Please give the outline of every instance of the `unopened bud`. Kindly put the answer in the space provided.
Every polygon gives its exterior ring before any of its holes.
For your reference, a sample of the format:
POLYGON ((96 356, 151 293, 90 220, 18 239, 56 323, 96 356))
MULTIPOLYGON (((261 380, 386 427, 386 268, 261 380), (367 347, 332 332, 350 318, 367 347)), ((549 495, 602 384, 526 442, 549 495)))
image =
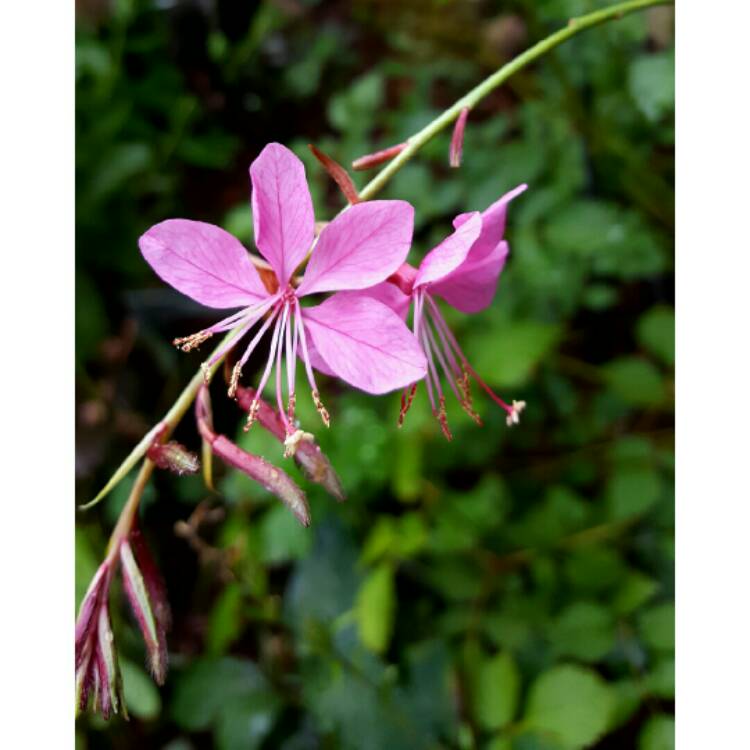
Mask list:
POLYGON ((464 107, 460 112, 455 124, 451 141, 450 148, 449 162, 451 167, 456 168, 460 167, 461 163, 465 128, 469 112, 469 107, 464 107))
POLYGON ((345 169, 333 159, 312 144, 307 145, 313 154, 324 167, 331 177, 337 184, 347 200, 351 205, 361 202, 356 188, 351 178, 345 169))
POLYGON ((390 160, 403 151, 407 146, 409 142, 403 142, 387 148, 361 157, 352 162, 352 168, 356 171, 362 171, 372 168, 390 160))

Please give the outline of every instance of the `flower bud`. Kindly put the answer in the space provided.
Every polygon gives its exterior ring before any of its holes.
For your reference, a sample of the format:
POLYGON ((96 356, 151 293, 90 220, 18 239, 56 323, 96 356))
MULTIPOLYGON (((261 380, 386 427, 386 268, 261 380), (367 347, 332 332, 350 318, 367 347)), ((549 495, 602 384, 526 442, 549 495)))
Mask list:
POLYGON ((465 128, 469 112, 469 107, 464 107, 460 112, 455 124, 450 146, 449 162, 451 167, 456 168, 460 167, 461 163, 465 128))
POLYGON ((313 154, 324 167, 331 177, 337 184, 347 200, 352 205, 361 202, 356 188, 351 178, 345 169, 333 159, 312 144, 307 145, 313 154))
POLYGON ((150 670, 157 684, 163 684, 166 676, 167 661, 166 631, 169 624, 170 615, 163 584, 150 555, 147 551, 139 531, 135 545, 130 545, 133 538, 122 541, 119 551, 124 588, 146 645, 150 670), (134 547, 138 550, 140 560, 136 559, 134 547))
POLYGON ((407 146, 409 142, 403 142, 387 148, 361 157, 352 162, 352 168, 356 171, 361 171, 370 169, 392 159, 404 150, 407 146))
POLYGON ((81 604, 76 625, 75 652, 76 714, 85 710, 90 701, 94 711, 100 711, 105 718, 120 711, 127 720, 128 715, 123 693, 122 683, 108 608, 108 596, 113 570, 108 559, 98 569, 81 604))

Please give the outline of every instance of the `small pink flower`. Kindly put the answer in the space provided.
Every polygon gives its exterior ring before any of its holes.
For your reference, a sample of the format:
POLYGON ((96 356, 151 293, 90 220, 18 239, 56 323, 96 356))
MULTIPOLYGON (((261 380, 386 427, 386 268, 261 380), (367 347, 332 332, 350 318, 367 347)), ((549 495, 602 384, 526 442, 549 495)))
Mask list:
MULTIPOLYGON (((405 264, 386 281, 362 292, 351 293, 351 297, 369 296, 386 304, 404 319, 413 302, 413 330, 427 358, 428 370, 425 380, 432 409, 446 437, 452 439, 446 417, 445 398, 440 376, 441 372, 464 410, 480 424, 480 419, 473 409, 469 382, 471 377, 506 411, 508 425, 516 424, 525 402, 506 403, 489 388, 471 366, 441 314, 435 298, 440 297, 451 306, 465 313, 476 313, 488 307, 494 296, 499 276, 504 266, 509 250, 507 242, 503 239, 508 203, 526 189, 527 185, 521 185, 503 196, 482 213, 475 212, 459 215, 453 222, 454 232, 428 253, 418 268, 405 264)), ((418 387, 416 381, 404 391, 399 421, 401 425, 418 387)))
MULTIPOLYGON (((267 330, 271 333, 270 353, 256 392, 260 397, 275 367, 276 398, 289 438, 294 434, 295 374, 297 356, 302 358, 314 401, 326 425, 329 417, 320 400, 312 368, 333 373, 355 387, 373 394, 385 393, 423 378, 427 366, 420 347, 401 319, 383 304, 370 298, 352 299, 337 293, 316 306, 302 307, 299 301, 309 294, 366 288, 385 280, 405 261, 413 231, 413 207, 404 201, 388 200, 364 202, 350 207, 324 228, 313 248, 315 220, 302 162, 287 148, 274 143, 267 145, 250 167, 253 218, 256 245, 275 273, 279 288, 271 292, 265 287, 243 244, 215 225, 181 219, 168 220, 155 225, 140 238, 139 245, 145 259, 165 282, 209 308, 242 308, 216 324, 192 336, 175 341, 185 350, 193 349, 215 333, 236 330, 238 334, 204 364, 209 367, 259 324, 258 328, 234 369, 229 392, 233 397, 243 367, 267 330), (293 275, 313 247, 300 286, 292 286, 293 275), (287 408, 283 409, 282 358, 286 361, 287 408)), ((258 405, 249 412, 248 427, 257 416, 258 405)))

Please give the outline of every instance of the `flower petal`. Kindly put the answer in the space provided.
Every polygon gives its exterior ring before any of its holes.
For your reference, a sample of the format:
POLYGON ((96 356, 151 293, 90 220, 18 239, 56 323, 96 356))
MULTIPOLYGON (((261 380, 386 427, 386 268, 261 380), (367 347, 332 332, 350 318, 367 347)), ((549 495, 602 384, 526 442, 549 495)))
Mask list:
POLYGON ((486 308, 491 303, 495 293, 498 278, 504 266, 509 250, 507 241, 501 241, 491 253, 478 258, 473 258, 473 251, 465 262, 456 270, 444 279, 430 286, 429 292, 441 297, 453 307, 465 313, 476 313, 486 308))
POLYGON ((298 296, 319 292, 347 289, 363 289, 385 280, 403 263, 408 253, 413 233, 414 209, 408 202, 397 200, 366 201, 351 207, 335 219, 323 230, 313 251, 298 291, 298 296))
POLYGON ((386 306, 372 298, 352 295, 334 295, 316 307, 302 308, 304 324, 320 355, 335 374, 353 386, 372 394, 380 394, 404 387, 423 378, 426 373, 427 363, 418 342, 400 318, 386 306))
POLYGON ((163 280, 179 291, 206 306, 217 308, 233 308, 247 306, 267 297, 267 292, 243 245, 233 236, 217 226, 202 222, 180 219, 170 219, 155 225, 139 238, 139 247, 145 259, 163 280))
MULTIPOLYGON (((503 239, 506 222, 508 204, 516 197, 525 191, 529 186, 522 184, 505 194, 482 213, 482 230, 480 235, 471 250, 471 255, 476 258, 492 253, 497 247, 499 242, 503 239)), ((454 219, 453 226, 458 228, 470 218, 472 214, 461 214, 454 219)))
POLYGON ((314 216, 312 202, 305 175, 304 164, 290 150, 278 143, 269 143, 250 166, 250 174, 252 185, 252 205, 255 240, 258 249, 274 269, 281 287, 285 287, 294 271, 302 262, 311 246, 314 235, 314 216))
POLYGON ((369 297, 385 305, 395 312, 402 320, 406 320, 411 302, 411 296, 404 294, 399 287, 389 281, 386 281, 366 289, 348 292, 340 292, 337 296, 354 299, 364 297, 369 297))
POLYGON ((482 215, 478 212, 474 212, 465 215, 465 218, 452 234, 447 237, 438 245, 427 254, 421 263, 414 283, 414 287, 438 281, 446 276, 464 262, 470 250, 482 231, 482 215))

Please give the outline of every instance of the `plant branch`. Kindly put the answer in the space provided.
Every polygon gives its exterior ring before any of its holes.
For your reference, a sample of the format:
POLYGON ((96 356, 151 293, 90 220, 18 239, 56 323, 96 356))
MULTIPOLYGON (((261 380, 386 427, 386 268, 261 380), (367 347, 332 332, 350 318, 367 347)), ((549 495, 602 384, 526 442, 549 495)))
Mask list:
POLYGON ((537 43, 503 66, 479 84, 417 133, 408 139, 406 147, 359 192, 361 200, 368 200, 383 189, 387 183, 416 153, 426 143, 456 120, 464 108, 472 109, 478 102, 509 79, 513 75, 537 59, 582 31, 610 21, 621 18, 630 13, 658 5, 673 4, 673 0, 630 0, 569 20, 566 26, 537 43))
MULTIPOLYGON (((557 31, 531 47, 495 72, 447 109, 438 117, 409 139, 405 148, 370 181, 360 192, 360 200, 366 200, 377 194, 417 151, 437 134, 454 122, 464 108, 470 109, 514 74, 581 31, 624 16, 632 12, 663 4, 672 4, 673 0, 630 0, 569 20, 566 27, 557 31)), ((80 508, 84 510, 92 507, 105 497, 144 456, 156 437, 160 435, 167 439, 193 402, 201 385, 210 378, 222 362, 221 357, 204 376, 202 369, 197 372, 161 421, 150 430, 133 450, 94 499, 80 508)), ((263 272, 267 264, 259 259, 253 259, 254 264, 263 272)), ((222 343, 237 332, 231 331, 222 343)), ((153 467, 146 472, 146 481, 153 467)), ((141 471, 146 471, 148 460, 141 471)))

